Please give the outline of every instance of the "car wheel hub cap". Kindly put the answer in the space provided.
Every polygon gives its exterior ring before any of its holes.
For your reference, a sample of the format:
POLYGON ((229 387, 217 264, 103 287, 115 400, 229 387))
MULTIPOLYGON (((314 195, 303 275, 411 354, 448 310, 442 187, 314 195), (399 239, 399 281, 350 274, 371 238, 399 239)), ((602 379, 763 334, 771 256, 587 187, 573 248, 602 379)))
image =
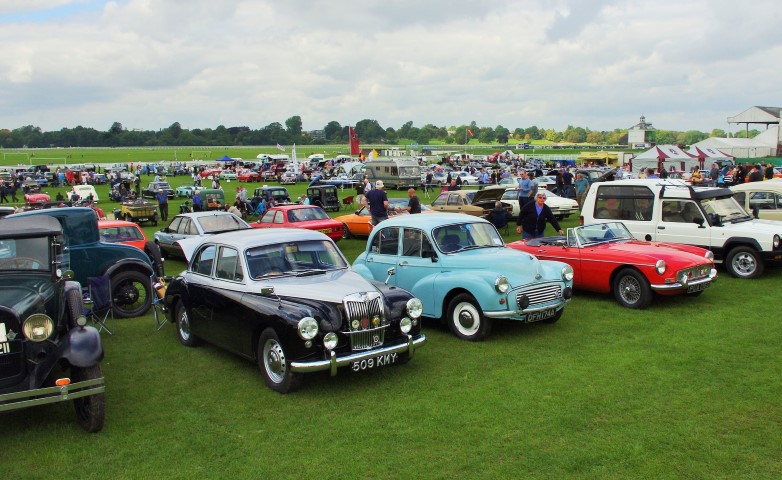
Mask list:
POLYGON ((266 363, 266 369, 269 376, 273 381, 278 382, 282 381, 286 367, 286 362, 284 354, 279 344, 275 343, 267 346, 266 363))
POLYGON ((735 264, 737 270, 745 274, 751 273, 755 268, 754 258, 752 256, 744 254, 736 257, 735 264))
POLYGON ((462 327, 469 329, 473 327, 475 323, 475 319, 471 312, 464 310, 459 313, 459 322, 462 327))

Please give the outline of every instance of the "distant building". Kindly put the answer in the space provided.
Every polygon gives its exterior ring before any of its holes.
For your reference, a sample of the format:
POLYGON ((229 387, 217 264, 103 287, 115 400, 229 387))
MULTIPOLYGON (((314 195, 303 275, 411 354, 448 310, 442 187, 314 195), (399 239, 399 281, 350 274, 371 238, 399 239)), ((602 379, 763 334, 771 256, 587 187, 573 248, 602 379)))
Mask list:
POLYGON ((312 139, 315 140, 325 140, 326 137, 325 130, 313 130, 308 132, 307 132, 312 139))
POLYGON ((780 129, 780 119, 782 112, 782 108, 776 107, 769 107, 753 106, 739 114, 728 118, 729 134, 728 138, 711 137, 692 145, 702 148, 706 147, 715 149, 738 158, 759 158, 771 156, 782 156, 782 129, 780 129), (734 124, 743 125, 748 137, 750 124, 760 124, 766 126, 766 130, 753 138, 735 138, 730 133, 730 127, 734 124))
POLYGON ((652 138, 652 134, 655 130, 651 123, 646 122, 645 117, 642 115, 639 122, 628 129, 628 145, 632 148, 648 148, 651 146, 652 138))

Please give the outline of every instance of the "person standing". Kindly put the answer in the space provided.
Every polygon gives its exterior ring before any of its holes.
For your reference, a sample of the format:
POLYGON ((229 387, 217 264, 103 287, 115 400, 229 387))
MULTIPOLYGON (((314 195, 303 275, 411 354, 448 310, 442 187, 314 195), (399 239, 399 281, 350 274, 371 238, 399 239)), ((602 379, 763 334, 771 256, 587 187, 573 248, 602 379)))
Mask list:
POLYGON ((388 206, 389 204, 382 180, 378 180, 375 185, 375 188, 365 193, 362 204, 369 209, 372 225, 376 225, 388 218, 388 206))
POLYGON ((761 170, 761 166, 759 164, 755 164, 753 168, 748 177, 748 182, 755 182, 762 181, 763 179, 763 174, 761 170))
POLYGON ((564 192, 563 196, 567 198, 571 198, 574 196, 573 187, 573 181, 574 179, 572 173, 566 168, 563 169, 562 177, 564 192))
POLYGON ((576 199, 580 209, 583 205, 585 197, 589 189, 589 183, 585 176, 581 173, 577 173, 575 183, 576 195, 576 199))
POLYGON ((199 212, 203 210, 203 203, 202 199, 198 190, 195 190, 192 197, 193 210, 196 212, 199 212))
POLYGON ((421 214, 421 205, 419 200, 416 194, 415 189, 411 188, 408 191, 409 202, 407 206, 405 207, 407 211, 411 214, 421 214))
POLYGON ((564 233, 551 210, 545 203, 546 195, 543 191, 535 195, 535 202, 528 202, 521 208, 516 222, 517 224, 516 232, 522 234, 522 239, 537 238, 542 237, 546 226, 547 221, 557 230, 560 235, 564 233))
POLYGON ((519 193, 519 197, 518 199, 520 207, 523 206, 531 200, 532 188, 532 181, 528 178, 526 170, 521 169, 518 181, 519 193))
POLYGON ((720 169, 716 163, 713 163, 710 170, 709 177, 710 182, 710 186, 715 187, 717 186, 718 181, 720 173, 720 169))
POLYGON ((166 192, 159 188, 157 193, 156 198, 159 204, 159 208, 162 221, 167 221, 168 217, 168 198, 166 192))

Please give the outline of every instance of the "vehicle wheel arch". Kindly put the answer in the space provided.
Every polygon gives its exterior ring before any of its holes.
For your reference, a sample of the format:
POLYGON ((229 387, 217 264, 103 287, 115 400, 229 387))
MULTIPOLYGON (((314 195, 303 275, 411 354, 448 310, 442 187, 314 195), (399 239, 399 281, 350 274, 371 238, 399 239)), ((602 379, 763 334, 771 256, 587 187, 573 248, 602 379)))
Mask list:
POLYGON ((441 308, 439 318, 440 323, 447 324, 447 319, 448 307, 451 301, 457 296, 461 294, 466 294, 473 295, 470 291, 465 288, 461 287, 456 287, 447 292, 443 297, 440 308, 441 308))

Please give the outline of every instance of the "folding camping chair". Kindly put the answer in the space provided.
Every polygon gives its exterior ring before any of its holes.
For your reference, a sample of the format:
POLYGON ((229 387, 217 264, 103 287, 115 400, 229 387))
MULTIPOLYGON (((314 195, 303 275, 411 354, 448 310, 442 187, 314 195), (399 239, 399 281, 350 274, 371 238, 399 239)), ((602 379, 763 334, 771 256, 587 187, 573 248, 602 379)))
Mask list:
POLYGON ((94 323, 98 328, 99 332, 105 330, 109 335, 113 335, 113 333, 106 324, 109 318, 114 319, 111 291, 110 275, 102 275, 104 276, 88 277, 88 286, 83 297, 84 303, 84 315, 94 323))
POLYGON ((153 295, 151 305, 153 316, 153 328, 157 331, 161 329, 167 323, 166 314, 165 316, 166 309, 163 297, 167 286, 166 281, 171 279, 171 277, 163 277, 159 279, 153 274, 150 278, 150 283, 153 287, 153 295))

